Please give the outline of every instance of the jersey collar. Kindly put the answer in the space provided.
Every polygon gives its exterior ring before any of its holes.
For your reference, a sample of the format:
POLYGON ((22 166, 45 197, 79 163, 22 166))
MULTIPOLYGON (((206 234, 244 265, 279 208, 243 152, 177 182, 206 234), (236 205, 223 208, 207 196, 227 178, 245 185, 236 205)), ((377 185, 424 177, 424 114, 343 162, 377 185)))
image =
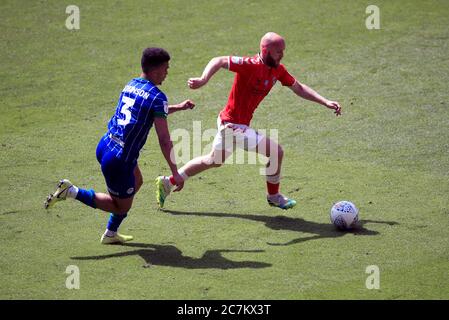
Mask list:
POLYGON ((154 84, 149 80, 143 77, 137 77, 136 79, 145 81, 149 83, 154 86, 156 85, 154 84))

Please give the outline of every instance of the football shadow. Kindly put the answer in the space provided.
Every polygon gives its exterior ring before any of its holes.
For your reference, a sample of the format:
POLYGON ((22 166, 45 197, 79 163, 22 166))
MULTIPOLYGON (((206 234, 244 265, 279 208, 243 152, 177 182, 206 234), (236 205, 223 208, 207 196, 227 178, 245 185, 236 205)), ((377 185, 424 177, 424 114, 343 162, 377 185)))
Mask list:
POLYGON ((231 250, 227 249, 221 250, 208 250, 199 258, 184 256, 181 251, 176 246, 170 245, 149 244, 141 243, 127 243, 119 246, 122 247, 139 248, 135 250, 111 254, 96 256, 72 257, 70 259, 79 260, 100 260, 120 257, 133 256, 140 256, 146 263, 143 267, 150 267, 155 265, 162 266, 166 266, 189 269, 220 269, 224 270, 228 269, 247 268, 251 268, 255 269, 271 267, 272 265, 264 262, 248 261, 233 261, 222 256, 222 253, 237 252, 257 253, 264 252, 263 250, 231 250))
POLYGON ((311 240, 342 237, 349 233, 354 235, 367 236, 374 236, 379 234, 380 232, 368 229, 364 225, 374 223, 380 224, 395 225, 399 224, 398 222, 390 221, 363 220, 358 222, 356 226, 352 230, 344 231, 337 230, 331 223, 319 223, 305 220, 301 218, 293 218, 285 216, 269 216, 249 214, 216 213, 198 212, 188 212, 176 211, 165 209, 160 210, 173 215, 183 215, 207 217, 232 218, 235 218, 260 222, 264 223, 266 227, 275 230, 282 230, 313 234, 314 235, 297 238, 285 243, 266 243, 275 246, 285 246, 300 243, 311 240))

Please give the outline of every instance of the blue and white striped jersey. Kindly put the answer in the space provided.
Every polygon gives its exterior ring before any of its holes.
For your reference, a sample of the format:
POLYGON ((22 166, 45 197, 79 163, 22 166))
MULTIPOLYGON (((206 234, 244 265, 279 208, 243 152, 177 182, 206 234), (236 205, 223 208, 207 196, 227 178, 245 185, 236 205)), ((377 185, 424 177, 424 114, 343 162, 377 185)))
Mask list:
POLYGON ((116 152, 117 157, 127 162, 133 162, 139 157, 139 153, 146 141, 149 131, 153 124, 155 117, 162 117, 166 118, 168 114, 168 105, 167 98, 163 92, 155 85, 149 81, 143 78, 134 78, 123 89, 119 98, 115 113, 110 120, 108 124, 108 131, 105 138, 109 138, 108 147, 116 152))

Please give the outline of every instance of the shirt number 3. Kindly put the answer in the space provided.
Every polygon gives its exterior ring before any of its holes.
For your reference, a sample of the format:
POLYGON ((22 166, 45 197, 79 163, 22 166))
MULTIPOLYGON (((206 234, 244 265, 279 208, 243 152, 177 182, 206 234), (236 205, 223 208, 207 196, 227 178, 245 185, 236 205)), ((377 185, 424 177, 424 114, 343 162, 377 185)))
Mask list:
POLYGON ((124 115, 125 117, 125 119, 118 119, 117 124, 118 122, 118 125, 126 126, 131 120, 131 113, 130 108, 134 105, 135 101, 135 99, 131 99, 130 97, 123 96, 122 99, 123 105, 121 108, 120 113, 124 115))

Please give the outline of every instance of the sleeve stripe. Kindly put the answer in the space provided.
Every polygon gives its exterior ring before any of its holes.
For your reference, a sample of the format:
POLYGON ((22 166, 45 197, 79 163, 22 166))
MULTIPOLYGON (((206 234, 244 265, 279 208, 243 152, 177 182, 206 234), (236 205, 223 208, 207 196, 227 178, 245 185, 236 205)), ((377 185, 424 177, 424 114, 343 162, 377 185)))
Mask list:
POLYGON ((154 112, 154 116, 156 117, 160 117, 167 118, 167 114, 163 112, 154 112))

